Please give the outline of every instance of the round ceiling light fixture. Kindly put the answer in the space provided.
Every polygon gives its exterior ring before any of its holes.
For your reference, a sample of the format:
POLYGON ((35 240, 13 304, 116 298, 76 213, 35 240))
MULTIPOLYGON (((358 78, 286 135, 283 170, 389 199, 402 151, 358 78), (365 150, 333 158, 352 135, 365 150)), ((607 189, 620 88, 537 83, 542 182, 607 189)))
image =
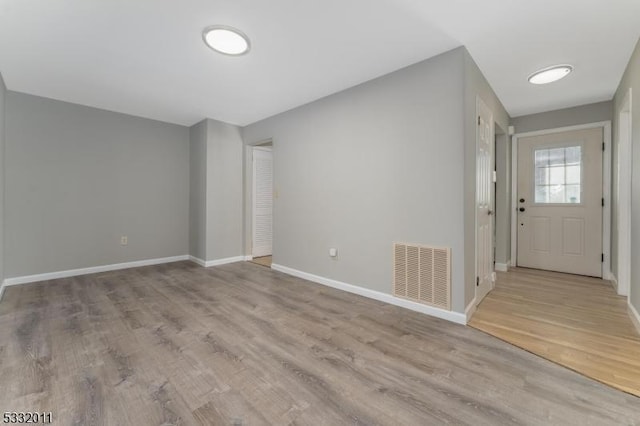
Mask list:
POLYGON ((228 55, 235 56, 245 55, 250 49, 250 42, 248 37, 241 31, 233 27, 222 25, 213 25, 204 29, 202 33, 203 40, 208 47, 217 52, 228 55))
POLYGON ((535 72, 528 77, 528 81, 533 84, 539 85, 546 84, 557 81, 565 77, 572 72, 573 68, 571 65, 565 64, 556 65, 539 70, 535 72))

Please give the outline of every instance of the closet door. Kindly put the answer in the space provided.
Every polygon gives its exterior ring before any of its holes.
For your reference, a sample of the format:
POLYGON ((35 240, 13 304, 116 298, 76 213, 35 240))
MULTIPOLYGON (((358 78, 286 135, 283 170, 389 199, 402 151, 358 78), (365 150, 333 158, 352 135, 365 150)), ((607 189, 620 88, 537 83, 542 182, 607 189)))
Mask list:
POLYGON ((257 147, 253 149, 253 238, 252 257, 258 257, 267 256, 272 254, 272 222, 273 200, 273 161, 271 149, 257 147))

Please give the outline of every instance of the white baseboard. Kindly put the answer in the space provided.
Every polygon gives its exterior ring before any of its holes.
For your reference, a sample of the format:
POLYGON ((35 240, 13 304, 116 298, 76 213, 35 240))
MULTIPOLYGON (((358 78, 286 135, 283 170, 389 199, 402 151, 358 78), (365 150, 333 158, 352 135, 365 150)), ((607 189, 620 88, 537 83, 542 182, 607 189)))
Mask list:
POLYGON ((391 295, 338 281, 297 270, 284 266, 272 263, 271 268, 280 272, 320 284, 362 296, 398 306, 418 312, 460 324, 466 325, 466 315, 461 313, 449 311, 395 297, 391 295))
POLYGON ((613 286, 616 291, 617 294, 618 292, 618 284, 617 279, 613 273, 609 273, 609 279, 611 282, 613 286))
POLYGON ((206 267, 206 262, 203 260, 194 256, 189 256, 189 260, 203 267, 206 267))
POLYGON ((465 309, 466 324, 467 323, 468 323, 471 317, 475 312, 477 308, 476 302, 476 298, 474 296, 474 299, 469 303, 465 309))
POLYGON ((508 263, 495 263, 495 271, 506 272, 507 272, 510 264, 510 261, 506 262, 508 263))
POLYGON ((175 262, 189 259, 188 255, 152 259, 115 264, 69 270, 17 277, 9 278, 5 279, 3 287, 55 279, 64 278, 82 275, 111 271, 146 266, 175 262))
POLYGON ((0 286, 0 302, 2 299, 2 297, 4 293, 5 287, 6 285, 4 280, 3 280, 1 285, 0 286))
POLYGON ((635 326, 638 332, 640 333, 640 315, 633 305, 631 304, 630 300, 627 301, 628 305, 628 309, 631 319, 635 326))
POLYGON ((206 267, 218 266, 227 264, 232 263, 250 260, 253 259, 249 256, 238 256, 208 261, 205 261, 199 258, 192 256, 188 256, 188 260, 190 260, 195 263, 201 266, 206 267))

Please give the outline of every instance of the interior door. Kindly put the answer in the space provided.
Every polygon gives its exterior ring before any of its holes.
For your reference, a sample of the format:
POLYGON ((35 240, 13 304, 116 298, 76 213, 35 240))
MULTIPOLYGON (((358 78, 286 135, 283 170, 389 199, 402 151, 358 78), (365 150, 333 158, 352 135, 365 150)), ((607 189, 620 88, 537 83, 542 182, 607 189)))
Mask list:
POLYGON ((477 98, 477 110, 478 116, 476 136, 477 147, 476 160, 476 180, 477 184, 476 195, 476 250, 477 256, 476 303, 480 303, 493 286, 493 251, 492 212, 493 162, 494 130, 494 123, 492 113, 480 98, 477 98))
POLYGON ((253 234, 252 257, 258 257, 267 256, 272 254, 272 221, 273 199, 273 161, 272 152, 270 148, 254 147, 253 153, 253 234))
POLYGON ((594 128, 522 138, 518 139, 518 164, 517 225, 518 229, 517 262, 519 266, 598 277, 602 277, 602 160, 603 128, 594 128))

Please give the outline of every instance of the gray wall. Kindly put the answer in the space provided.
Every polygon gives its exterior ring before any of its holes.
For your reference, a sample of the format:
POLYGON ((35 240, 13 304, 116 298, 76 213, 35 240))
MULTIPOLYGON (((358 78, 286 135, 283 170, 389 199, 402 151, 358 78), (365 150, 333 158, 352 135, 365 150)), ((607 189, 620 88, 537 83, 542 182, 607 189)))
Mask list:
POLYGON ((185 127, 8 91, 6 122, 6 204, 5 208, 6 276, 13 277, 139 260, 184 255, 188 253, 189 191, 189 131, 185 127), (120 235, 128 235, 128 246, 120 246, 120 235))
POLYGON ((213 261, 243 255, 243 143, 239 127, 211 119, 206 119, 190 128, 190 224, 189 229, 190 255, 204 261, 213 261))
MULTIPOLYGON (((632 87, 632 150, 633 154, 631 232, 631 248, 630 259, 637 260, 640 256, 640 41, 635 49, 614 97, 614 117, 618 117, 620 112, 625 93, 632 87)), ((640 312, 640 262, 632 261, 631 265, 630 300, 631 304, 640 312)), ((617 164, 617 131, 614 129, 614 147, 613 151, 614 157, 614 164, 617 164)), ((612 238, 612 245, 617 246, 617 238, 612 238)), ((612 259, 612 265, 617 264, 617 259, 612 259)), ((612 217, 616 216, 618 212, 612 211, 612 217)), ((617 129, 617 121, 613 128, 617 129)))
MULTIPOLYGON (((476 99, 479 96, 492 112, 495 123, 502 131, 507 131, 510 119, 504 107, 479 69, 475 62, 465 47, 458 49, 463 53, 464 63, 464 195, 464 243, 465 247, 464 256, 464 270, 465 294, 464 303, 466 307, 475 297, 476 269, 476 243, 475 239, 476 227, 475 221, 476 211, 476 135, 477 120, 476 99)), ((506 217, 496 217, 496 228, 506 227, 506 217)))
POLYGON ((206 183, 207 161, 207 121, 204 120, 189 128, 190 146, 190 156, 189 169, 190 173, 189 208, 189 254, 201 260, 206 260, 206 183))
POLYGON ((511 125, 515 127, 515 133, 521 133, 584 124, 612 120, 613 112, 613 105, 611 101, 606 101, 592 104, 528 115, 517 117, 511 119, 511 125))
POLYGON ((207 124, 207 138, 208 142, 206 155, 207 161, 206 196, 206 212, 207 216, 206 235, 206 260, 216 260, 243 255, 243 141, 239 127, 219 121, 208 119, 207 124))
POLYGON ((452 251, 453 311, 464 312, 463 168, 464 67, 463 50, 457 49, 320 100, 248 126, 242 130, 247 145, 272 138, 274 161, 274 188, 278 196, 274 201, 274 263, 385 293, 392 292, 392 243, 396 241, 450 247, 452 251), (338 248, 338 260, 328 257, 329 247, 338 248))
POLYGON ((7 91, 1 72, 0 74, 0 287, 2 284, 5 276, 4 259, 5 246, 4 243, 4 210, 5 164, 5 114, 6 110, 5 105, 7 91))

